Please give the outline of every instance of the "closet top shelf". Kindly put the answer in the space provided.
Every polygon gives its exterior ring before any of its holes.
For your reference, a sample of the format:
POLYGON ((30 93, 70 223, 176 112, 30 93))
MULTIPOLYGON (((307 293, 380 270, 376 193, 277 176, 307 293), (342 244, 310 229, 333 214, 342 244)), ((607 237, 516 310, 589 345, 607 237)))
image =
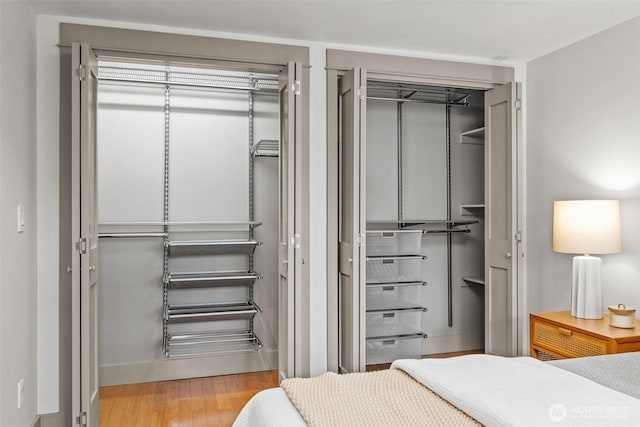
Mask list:
POLYGON ((98 81, 113 81, 117 82, 155 84, 165 86, 175 86, 248 91, 257 91, 273 93, 277 93, 278 87, 278 79, 275 75, 256 73, 247 73, 216 71, 203 69, 196 71, 190 68, 172 66, 142 65, 126 65, 119 63, 106 63, 98 67, 98 81))

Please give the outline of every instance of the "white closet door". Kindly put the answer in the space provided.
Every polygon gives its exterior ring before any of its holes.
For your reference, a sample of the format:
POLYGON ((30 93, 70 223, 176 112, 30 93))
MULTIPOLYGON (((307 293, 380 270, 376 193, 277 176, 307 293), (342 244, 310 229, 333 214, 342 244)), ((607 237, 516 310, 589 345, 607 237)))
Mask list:
POLYGON ((339 140, 339 187, 341 191, 339 202, 339 289, 338 293, 339 319, 339 372, 356 372, 365 370, 365 351, 366 347, 365 332, 365 306, 366 254, 365 247, 366 225, 366 142, 365 130, 366 126, 366 70, 355 68, 340 78, 338 91, 340 131, 339 140))
POLYGON ((485 230, 486 247, 485 254, 485 349, 487 353, 505 356, 514 356, 517 352, 517 287, 513 279, 515 270, 516 249, 514 236, 513 201, 513 157, 516 140, 516 115, 515 111, 516 83, 509 83, 486 92, 485 97, 485 201, 486 205, 485 230))
POLYGON ((96 152, 97 78, 97 58, 88 44, 73 43, 72 48, 72 163, 72 237, 74 244, 72 256, 72 302, 73 306, 72 321, 72 394, 73 418, 79 417, 78 424, 97 427, 99 422, 98 342, 98 260, 96 152))
POLYGON ((303 331, 296 331, 296 319, 301 317, 299 313, 302 306, 300 295, 296 295, 296 288, 301 286, 300 248, 300 236, 297 232, 296 215, 296 182, 298 178, 296 174, 296 160, 302 141, 302 112, 300 86, 302 67, 300 63, 290 62, 280 76, 279 96, 280 100, 280 125, 279 180, 280 184, 279 199, 279 294, 278 366, 280 379, 296 376, 296 356, 300 357, 300 342, 294 337, 303 331))

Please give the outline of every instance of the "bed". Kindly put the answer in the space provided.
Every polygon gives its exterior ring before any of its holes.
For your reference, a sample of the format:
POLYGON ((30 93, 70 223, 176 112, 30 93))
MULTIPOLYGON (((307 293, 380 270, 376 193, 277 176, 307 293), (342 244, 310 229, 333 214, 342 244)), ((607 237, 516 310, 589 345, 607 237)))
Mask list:
POLYGON ((549 426, 640 426, 640 352, 547 362, 527 357, 506 358, 488 355, 470 355, 444 359, 396 360, 388 371, 342 375, 327 373, 315 378, 285 380, 279 388, 269 389, 256 394, 247 404, 236 419, 234 426, 381 425, 426 425, 549 426))

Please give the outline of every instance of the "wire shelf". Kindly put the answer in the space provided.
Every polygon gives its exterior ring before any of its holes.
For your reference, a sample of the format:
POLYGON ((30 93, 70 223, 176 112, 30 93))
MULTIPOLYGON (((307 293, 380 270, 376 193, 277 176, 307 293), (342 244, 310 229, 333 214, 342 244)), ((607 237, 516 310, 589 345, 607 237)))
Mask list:
POLYGON ((256 91, 277 92, 279 83, 277 77, 268 74, 229 72, 216 70, 215 72, 204 69, 195 69, 159 66, 126 66, 115 64, 107 63, 98 67, 98 80, 169 85, 189 86, 205 88, 231 89, 256 91))

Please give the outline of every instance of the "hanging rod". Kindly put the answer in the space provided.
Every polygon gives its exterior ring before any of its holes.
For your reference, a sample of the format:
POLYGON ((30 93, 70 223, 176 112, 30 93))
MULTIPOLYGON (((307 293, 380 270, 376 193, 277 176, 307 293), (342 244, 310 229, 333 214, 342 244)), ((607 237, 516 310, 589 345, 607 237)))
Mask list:
POLYGON ((403 102, 420 103, 433 104, 455 106, 461 106, 465 107, 469 105, 467 102, 468 95, 459 101, 450 101, 422 100, 402 98, 385 97, 377 96, 368 96, 365 98, 372 100, 388 101, 397 102, 403 102))
POLYGON ((97 225, 100 226, 170 226, 181 226, 204 225, 245 225, 255 227, 262 225, 262 222, 256 221, 169 221, 165 222, 161 221, 151 221, 147 222, 143 221, 138 222, 132 221, 134 222, 102 222, 97 225))
POLYGON ((165 81, 154 81, 142 79, 126 78, 103 77, 99 77, 98 81, 112 81, 134 83, 139 83, 152 84, 166 86, 172 86, 195 87, 201 88, 222 89, 237 90, 254 91, 258 91, 266 93, 277 93, 277 91, 272 89, 267 89, 255 87, 234 86, 197 83, 174 82, 163 80, 165 81))
POLYGON ((147 232, 149 233, 141 232, 136 233, 99 233, 98 236, 100 238, 139 238, 160 237, 168 237, 168 233, 154 232, 147 232))
POLYGON ((471 231, 467 226, 466 228, 460 229, 443 229, 431 230, 427 230, 424 232, 428 234, 443 233, 470 233, 471 231))

